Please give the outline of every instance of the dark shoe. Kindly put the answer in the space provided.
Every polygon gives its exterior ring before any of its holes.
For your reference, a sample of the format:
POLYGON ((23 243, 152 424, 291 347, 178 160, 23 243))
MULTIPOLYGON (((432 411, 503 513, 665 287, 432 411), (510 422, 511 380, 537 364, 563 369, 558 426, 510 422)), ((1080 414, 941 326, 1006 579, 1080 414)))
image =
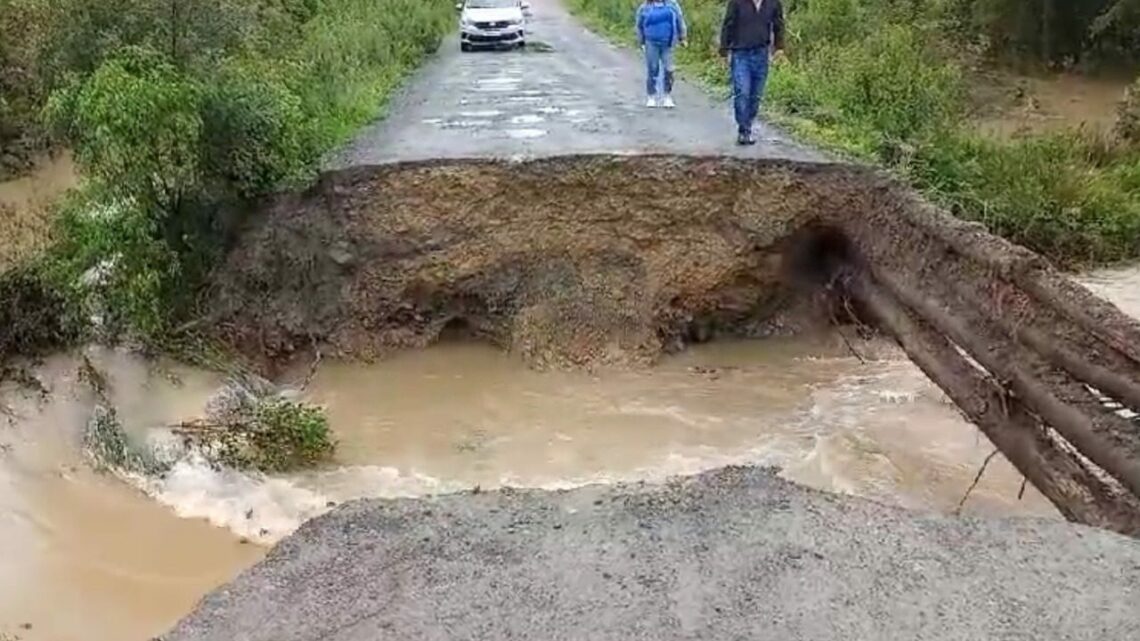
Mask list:
POLYGON ((737 140, 737 144, 742 146, 746 146, 755 145, 757 141, 755 137, 750 133, 746 134, 739 134, 737 140))

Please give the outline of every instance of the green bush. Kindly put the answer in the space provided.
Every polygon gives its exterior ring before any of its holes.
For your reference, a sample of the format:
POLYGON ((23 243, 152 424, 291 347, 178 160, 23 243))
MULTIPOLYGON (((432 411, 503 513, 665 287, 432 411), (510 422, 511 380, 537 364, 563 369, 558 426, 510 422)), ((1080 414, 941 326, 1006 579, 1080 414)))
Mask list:
POLYGON ((48 272, 41 261, 16 267, 0 274, 0 337, 0 366, 9 357, 17 354, 38 355, 71 343, 80 335, 84 322, 65 291, 49 277, 48 272))
POLYGON ((76 81, 52 95, 46 113, 61 135, 69 141, 77 162, 88 178, 98 182, 114 196, 138 200, 144 206, 175 214, 182 203, 199 189, 201 178, 200 148, 203 126, 201 107, 203 90, 194 79, 181 73, 161 55, 151 50, 131 47, 102 65, 85 81, 76 81))
MULTIPOLYGON (((128 331, 150 343, 170 342, 169 332, 194 312, 198 291, 224 251, 251 204, 278 189, 300 185, 314 174, 323 155, 381 112, 390 93, 454 25, 451 0, 200 0, 190 4, 151 0, 0 0, 50 36, 6 56, 31 70, 36 82, 21 85, 28 102, 39 100, 54 137, 71 147, 87 183, 84 192, 62 209, 58 244, 47 263, 77 307, 104 321, 104 330, 128 331)), ((0 20, 0 28, 15 29, 7 20, 0 20)), ((13 108, 6 99, 0 108, 9 113, 13 108)))
POLYGON ((1140 256, 1140 155, 1102 157, 1095 142, 1078 133, 1062 133, 1001 143, 965 133, 950 133, 919 148, 909 172, 913 179, 936 199, 959 215, 982 222, 995 233, 1071 264, 1093 264, 1119 261, 1140 256))
POLYGON ((207 420, 185 425, 182 434, 188 445, 194 447, 217 464, 239 469, 250 469, 265 472, 278 472, 317 465, 331 457, 335 449, 324 410, 319 407, 283 397, 266 381, 256 378, 240 377, 233 380, 212 399, 207 408, 207 420))
POLYGON ((255 424, 258 428, 250 434, 248 466, 267 472, 280 471, 312 466, 325 460, 331 455, 335 445, 331 440, 326 416, 320 408, 296 402, 279 399, 262 403, 257 409, 255 424))
MULTIPOLYGON (((1135 144, 1112 144, 1077 131, 1004 143, 981 138, 970 130, 964 107, 967 87, 961 53, 977 31, 974 0, 785 0, 789 58, 772 72, 765 105, 766 115, 810 142, 848 156, 884 164, 960 216, 983 222, 993 231, 1070 266, 1118 261, 1140 256, 1140 194, 1135 144)), ((677 55, 682 70, 721 92, 727 91, 727 72, 716 51, 724 0, 688 0, 683 4, 690 27, 690 46, 677 55)), ((639 0, 569 0, 572 8, 593 26, 624 42, 633 42, 633 15, 639 0)), ((1117 137, 1127 142, 1133 117, 1127 102, 1123 107, 1117 137)))

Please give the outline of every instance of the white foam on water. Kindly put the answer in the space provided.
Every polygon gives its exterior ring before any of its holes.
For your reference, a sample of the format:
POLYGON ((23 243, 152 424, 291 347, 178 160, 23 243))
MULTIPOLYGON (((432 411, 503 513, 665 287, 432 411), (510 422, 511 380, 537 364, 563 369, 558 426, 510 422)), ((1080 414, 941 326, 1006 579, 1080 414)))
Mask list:
POLYGON ((214 468, 199 456, 193 455, 175 464, 162 478, 148 479, 136 478, 135 482, 148 494, 183 518, 203 518, 218 527, 229 529, 238 535, 260 543, 272 543, 291 533, 305 521, 328 510, 328 499, 282 478, 253 476, 232 470, 214 468))
POLYGON ((533 114, 523 114, 511 118, 511 124, 534 124, 543 122, 547 119, 541 115, 533 114))

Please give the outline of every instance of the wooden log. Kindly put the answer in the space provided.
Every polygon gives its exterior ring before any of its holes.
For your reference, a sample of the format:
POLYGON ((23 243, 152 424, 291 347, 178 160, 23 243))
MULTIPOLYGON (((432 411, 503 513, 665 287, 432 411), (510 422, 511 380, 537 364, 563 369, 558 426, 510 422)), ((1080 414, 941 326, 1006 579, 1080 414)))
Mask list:
MULTIPOLYGON (((1033 350, 1044 356, 1055 365, 1107 395, 1130 407, 1134 411, 1140 414, 1140 386, 1128 377, 1115 372, 1110 369, 1091 362, 1066 347, 1059 340, 1047 337, 1039 331, 1027 325, 1012 322, 1001 314, 987 312, 986 316, 1012 338, 1020 341, 1033 350)), ((953 284, 955 293, 974 308, 980 310, 991 310, 992 306, 963 284, 953 284)))
POLYGON ((1109 529, 1132 536, 1140 536, 1140 500, 1109 484, 1078 457, 1058 444, 1017 399, 1006 397, 958 352, 954 345, 868 280, 866 276, 856 276, 850 283, 850 292, 879 324, 896 339, 914 363, 942 389, 1029 481, 1069 520, 1109 529))
POLYGON ((993 271, 1002 279, 1017 286, 1121 355, 1140 366, 1140 321, 1125 314, 1114 305, 1094 295, 1085 288, 1056 272, 1043 257, 1025 248, 987 233, 976 224, 956 219, 916 198, 910 207, 903 208, 903 216, 918 232, 926 234, 942 242, 966 259, 993 271))
MULTIPOLYGON (((1079 410, 1065 403, 1031 375, 1020 364, 995 352, 990 345, 971 332, 934 299, 908 288, 891 275, 881 274, 881 282, 895 297, 933 327, 964 349, 983 367, 996 377, 1008 383, 1027 408, 1057 430, 1085 456, 1117 479, 1135 495, 1140 498, 1140 458, 1132 456, 1140 447, 1121 447, 1120 443, 1113 442, 1095 429, 1091 419, 1079 410)), ((1135 431, 1128 427, 1116 435, 1135 431)))

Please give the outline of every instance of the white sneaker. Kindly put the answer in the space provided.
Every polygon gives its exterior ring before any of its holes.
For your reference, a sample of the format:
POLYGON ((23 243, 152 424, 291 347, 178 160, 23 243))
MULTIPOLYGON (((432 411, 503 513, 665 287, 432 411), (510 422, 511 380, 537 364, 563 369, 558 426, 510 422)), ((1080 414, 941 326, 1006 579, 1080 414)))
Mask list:
POLYGON ((658 106, 657 100, 655 96, 648 96, 646 103, 646 108, 654 108, 658 106))
POLYGON ((671 109, 675 107, 676 105, 671 95, 666 95, 661 102, 661 106, 665 108, 671 109))

